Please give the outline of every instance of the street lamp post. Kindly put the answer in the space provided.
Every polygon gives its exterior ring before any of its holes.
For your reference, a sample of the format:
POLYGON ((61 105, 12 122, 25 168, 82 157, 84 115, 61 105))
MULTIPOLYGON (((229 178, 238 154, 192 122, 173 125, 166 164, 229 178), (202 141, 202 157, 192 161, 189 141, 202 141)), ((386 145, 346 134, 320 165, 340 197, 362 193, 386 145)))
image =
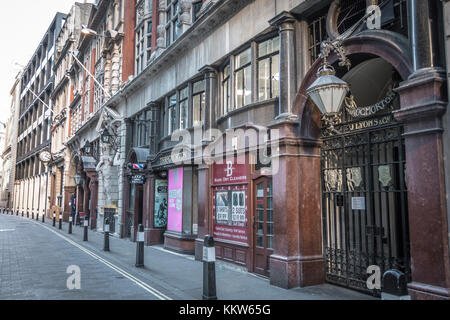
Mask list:
POLYGON ((79 220, 79 191, 78 189, 81 183, 81 179, 82 179, 81 175, 77 172, 76 173, 74 176, 74 181, 76 185, 76 209, 75 207, 76 212, 74 224, 77 225, 77 223, 79 220))
POLYGON ((45 222, 45 216, 47 212, 47 206, 48 198, 47 200, 48 194, 48 165, 52 158, 52 155, 48 150, 41 152, 39 156, 41 162, 44 164, 46 177, 45 198, 44 211, 43 218, 43 222, 45 222))

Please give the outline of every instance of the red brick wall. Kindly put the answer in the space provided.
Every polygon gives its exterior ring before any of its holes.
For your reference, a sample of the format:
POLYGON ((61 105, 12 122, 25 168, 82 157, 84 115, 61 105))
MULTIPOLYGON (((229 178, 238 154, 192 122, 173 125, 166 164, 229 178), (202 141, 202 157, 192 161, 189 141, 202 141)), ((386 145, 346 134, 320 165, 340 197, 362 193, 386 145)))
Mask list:
MULTIPOLYGON (((94 89, 95 83, 93 79, 90 79, 90 98, 89 103, 90 109, 90 113, 93 113, 94 97, 94 89)), ((96 49, 95 47, 92 51, 91 58, 91 74, 95 76, 95 69, 96 53, 96 49)))
POLYGON ((127 81, 130 75, 134 75, 135 49, 135 25, 136 21, 135 10, 135 6, 136 0, 124 0, 124 29, 123 52, 122 81, 125 82, 127 81))
MULTIPOLYGON (((83 72, 83 90, 82 95, 81 110, 82 114, 81 115, 81 120, 83 123, 84 119, 85 106, 86 92, 86 73, 84 69, 83 72)), ((85 68, 87 68, 86 64, 85 63, 85 68)))

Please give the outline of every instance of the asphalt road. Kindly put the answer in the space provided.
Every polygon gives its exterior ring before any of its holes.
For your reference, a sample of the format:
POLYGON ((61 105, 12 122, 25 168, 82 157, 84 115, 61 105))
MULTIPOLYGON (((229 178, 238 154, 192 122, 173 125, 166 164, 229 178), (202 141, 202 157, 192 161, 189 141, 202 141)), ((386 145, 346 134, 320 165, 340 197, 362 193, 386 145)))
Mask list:
POLYGON ((70 237, 57 232, 47 225, 18 217, 9 216, 0 214, 0 300, 109 300, 168 300, 172 299, 169 292, 161 292, 162 288, 157 289, 130 273, 122 267, 103 258, 97 253, 72 241, 70 237), (75 272, 79 271, 79 279, 75 272))
MULTIPOLYGON (((136 268, 136 244, 128 240, 111 237, 110 242, 111 252, 102 252, 104 237, 102 233, 89 231, 89 242, 83 242, 83 227, 73 227, 73 234, 68 235, 68 225, 64 222, 62 231, 52 226, 51 221, 47 220, 45 224, 25 218, 0 214, 0 300, 202 300, 203 284, 203 263, 196 261, 193 256, 182 255, 166 251, 162 246, 145 247, 144 268, 136 268), (75 269, 79 274, 73 273, 75 269)), ((327 284, 317 286, 287 290, 270 285, 269 279, 259 277, 233 265, 216 261, 217 297, 222 300, 372 300, 372 297, 350 290, 327 284)))

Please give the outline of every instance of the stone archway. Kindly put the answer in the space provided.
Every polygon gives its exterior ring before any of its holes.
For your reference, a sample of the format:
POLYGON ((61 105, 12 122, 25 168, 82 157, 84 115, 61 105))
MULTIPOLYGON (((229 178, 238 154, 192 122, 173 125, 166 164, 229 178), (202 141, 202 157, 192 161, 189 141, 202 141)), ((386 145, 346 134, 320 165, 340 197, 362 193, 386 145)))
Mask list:
MULTIPOLYGON (((374 31, 365 31, 344 41, 343 45, 348 56, 355 54, 365 53, 380 57, 392 65, 397 71, 404 81, 412 74, 413 70, 408 40, 401 35, 388 31, 380 30, 374 31)), ((300 137, 311 139, 320 139, 320 125, 321 115, 316 107, 306 94, 307 89, 317 78, 317 72, 323 61, 322 59, 317 59, 309 70, 301 84, 295 99, 293 107, 293 113, 299 116, 300 123, 300 137)), ((339 60, 337 54, 332 54, 328 59, 329 63, 334 64, 339 60)))
MULTIPOLYGON (((274 211, 279 213, 275 219, 275 246, 274 253, 270 258, 271 284, 285 288, 302 287, 320 284, 325 281, 325 268, 323 252, 322 226, 321 167, 321 115, 318 109, 308 97, 306 93, 307 88, 315 81, 318 69, 323 61, 319 59, 314 63, 305 77, 297 93, 292 109, 294 114, 298 116, 298 120, 279 120, 273 123, 271 129, 279 129, 279 145, 278 154, 273 155, 279 160, 279 172, 273 176, 274 189, 277 193, 274 198, 274 211)), ((384 59, 393 66, 403 80, 406 80, 413 70, 409 52, 409 43, 407 39, 400 35, 387 31, 365 31, 344 41, 343 45, 348 56, 355 54, 368 54, 384 59)), ((334 64, 339 58, 333 53, 329 58, 329 62, 334 64)))

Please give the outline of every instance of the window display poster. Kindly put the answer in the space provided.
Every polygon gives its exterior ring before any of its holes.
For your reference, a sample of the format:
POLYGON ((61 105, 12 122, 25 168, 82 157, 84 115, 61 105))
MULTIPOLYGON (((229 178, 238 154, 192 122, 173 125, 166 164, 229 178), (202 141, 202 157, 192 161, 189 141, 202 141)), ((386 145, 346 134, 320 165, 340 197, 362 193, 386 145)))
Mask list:
POLYGON ((175 169, 169 170, 169 175, 168 198, 168 231, 182 232, 182 217, 183 195, 183 168, 179 168, 175 169))
POLYGON ((232 193, 232 221, 235 222, 241 222, 245 223, 246 221, 246 216, 245 195, 245 191, 236 191, 232 193))
POLYGON ((155 188, 154 219, 154 228, 164 228, 167 226, 168 212, 168 181, 164 180, 157 179, 155 182, 155 188))
POLYGON ((226 192, 220 192, 216 193, 216 217, 218 221, 224 221, 228 222, 229 218, 229 206, 228 191, 226 192))
POLYGON ((214 221, 214 238, 248 244, 248 220, 247 213, 248 209, 247 204, 247 186, 241 186, 239 187, 234 187, 216 188, 213 207, 214 221))

